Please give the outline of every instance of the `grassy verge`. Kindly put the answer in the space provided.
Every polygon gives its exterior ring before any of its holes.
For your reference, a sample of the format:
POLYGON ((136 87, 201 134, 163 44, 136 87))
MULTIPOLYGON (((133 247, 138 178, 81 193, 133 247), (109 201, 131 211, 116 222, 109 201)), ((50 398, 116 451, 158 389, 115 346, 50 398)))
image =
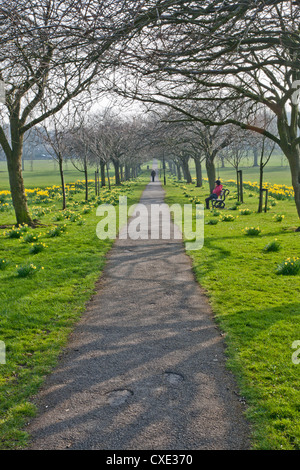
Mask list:
MULTIPOLYGON (((228 367, 234 372, 239 384, 241 394, 247 399, 247 416, 253 426, 253 448, 273 450, 289 449, 300 450, 300 364, 295 341, 299 341, 298 350, 300 346, 300 271, 296 272, 300 265, 292 260, 300 255, 300 233, 293 231, 299 224, 293 200, 278 201, 271 198, 267 213, 257 214, 258 202, 257 193, 246 189, 244 205, 237 206, 233 187, 230 187, 231 193, 225 208, 215 215, 212 211, 205 211, 205 241, 202 250, 188 252, 192 259, 195 275, 200 284, 205 288, 220 328, 224 331, 228 357, 228 367), (256 236, 247 235, 244 229, 258 226, 260 231, 256 236), (288 274, 276 274, 279 264, 288 274), (227 222, 222 220, 224 215, 229 215, 227 222), (280 222, 276 215, 284 215, 280 222)), ((193 185, 173 183, 170 179, 166 188, 166 203, 187 203, 196 197, 202 204, 209 193, 207 184, 202 188, 197 188, 193 185)))
POLYGON ((0 229, 0 339, 5 345, 5 363, 0 364, 0 449, 14 449, 24 447, 27 441, 27 434, 23 430, 27 418, 36 412, 29 398, 37 392, 45 377, 55 365, 72 329, 84 310, 86 303, 93 293, 95 284, 105 264, 105 257, 113 242, 100 240, 96 235, 96 226, 100 219, 96 215, 96 207, 103 202, 111 203, 115 202, 120 193, 128 196, 128 205, 138 201, 147 181, 141 178, 123 187, 119 190, 113 187, 112 191, 102 190, 99 198, 92 197, 89 203, 84 202, 83 184, 71 185, 68 189, 68 210, 63 212, 59 209, 61 202, 58 190, 34 191, 29 195, 30 208, 41 221, 41 225, 34 229, 26 228, 22 231, 13 228, 14 216, 9 199, 9 195, 2 195, 2 200, 0 216, 2 225, 7 225, 6 229, 0 229))

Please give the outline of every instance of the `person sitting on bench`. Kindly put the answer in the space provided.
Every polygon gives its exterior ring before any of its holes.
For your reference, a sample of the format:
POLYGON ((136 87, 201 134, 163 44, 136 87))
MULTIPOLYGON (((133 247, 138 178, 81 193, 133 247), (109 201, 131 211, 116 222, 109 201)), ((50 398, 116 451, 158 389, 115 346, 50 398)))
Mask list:
POLYGON ((209 209, 209 201, 213 199, 218 199, 221 193, 223 187, 220 180, 216 180, 215 185, 215 187, 212 193, 209 197, 205 199, 206 203, 206 208, 209 209))

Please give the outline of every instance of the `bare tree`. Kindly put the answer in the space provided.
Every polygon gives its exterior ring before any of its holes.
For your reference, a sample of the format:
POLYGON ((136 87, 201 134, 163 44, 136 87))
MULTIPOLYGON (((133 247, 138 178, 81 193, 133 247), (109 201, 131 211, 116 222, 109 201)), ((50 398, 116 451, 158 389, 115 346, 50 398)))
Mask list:
MULTIPOLYGON (((194 159, 196 171, 197 186, 201 185, 202 173, 201 164, 203 160, 205 164, 211 193, 215 186, 216 174, 215 165, 215 161, 220 152, 228 146, 235 138, 236 132, 229 128, 215 127, 209 126, 188 117, 183 117, 182 113, 172 111, 163 116, 163 120, 170 123, 169 129, 173 127, 175 131, 175 139, 178 144, 181 139, 181 145, 184 146, 184 151, 181 155, 181 160, 187 174, 187 178, 190 179, 187 169, 187 155, 194 159)), ((220 109, 210 106, 210 109, 198 106, 198 114, 209 116, 220 116, 220 109)))
MULTIPOLYGON (((266 166, 269 162, 274 150, 276 146, 276 143, 268 138, 264 134, 262 137, 258 137, 257 134, 251 133, 250 138, 250 142, 255 148, 257 152, 257 164, 259 168, 259 199, 258 212, 261 213, 263 205, 263 186, 264 170, 266 166)), ((265 109, 263 112, 259 113, 255 116, 255 124, 265 128, 269 130, 270 132, 274 132, 274 127, 276 127, 274 116, 270 115, 265 109)))
POLYGON ((0 125, 0 143, 5 153, 7 161, 12 199, 18 224, 26 223, 33 224, 27 206, 21 167, 23 141, 25 133, 34 126, 62 109, 66 104, 86 91, 91 85, 103 89, 103 84, 100 79, 106 71, 117 63, 117 58, 130 40, 146 26, 157 21, 157 16, 173 2, 168 0, 158 2, 151 0, 145 4, 144 0, 68 0, 63 2, 59 0, 18 0, 14 2, 2 0, 0 8, 0 31, 1 35, 0 64, 0 79, 6 83, 6 97, 4 106, 6 113, 5 118, 9 124, 10 134, 6 134, 4 128, 0 125), (114 62, 110 58, 110 54, 114 50, 114 62))
POLYGON ((90 141, 90 134, 88 124, 82 118, 82 121, 73 127, 72 131, 68 133, 67 147, 68 151, 68 157, 76 170, 84 174, 85 186, 85 201, 88 201, 89 196, 88 185, 88 168, 91 160, 90 141))
POLYGON ((225 159, 235 170, 237 179, 238 179, 238 173, 241 162, 247 157, 248 153, 248 147, 247 136, 245 132, 240 130, 237 132, 235 132, 235 140, 228 145, 226 149, 224 149, 222 154, 225 159))
POLYGON ((129 58, 124 65, 129 73, 131 68, 134 72, 128 81, 126 90, 127 94, 131 83, 132 94, 145 102, 153 102, 176 109, 191 119, 200 121, 207 125, 220 126, 232 124, 243 129, 248 129, 268 138, 281 148, 289 163, 297 210, 300 218, 300 164, 299 109, 296 89, 300 82, 299 21, 300 3, 275 0, 260 0, 234 1, 212 0, 199 3, 191 1, 180 3, 178 10, 160 14, 160 23, 147 34, 140 38, 141 44, 130 52, 129 58), (275 116, 277 127, 275 132, 254 124, 248 115, 236 117, 235 112, 241 100, 253 108, 267 109, 275 116), (206 117, 197 113, 197 107, 192 108, 191 103, 201 103, 207 106, 212 102, 216 106, 230 103, 226 113, 217 120, 212 116, 206 117), (208 91, 213 95, 209 98, 208 91))
POLYGON ((62 194, 62 209, 66 210, 66 195, 64 173, 63 164, 68 152, 68 132, 71 132, 71 128, 74 123, 71 121, 73 114, 69 109, 68 105, 64 110, 65 111, 51 116, 47 121, 42 124, 39 134, 44 142, 45 148, 48 153, 58 164, 61 182, 62 194))

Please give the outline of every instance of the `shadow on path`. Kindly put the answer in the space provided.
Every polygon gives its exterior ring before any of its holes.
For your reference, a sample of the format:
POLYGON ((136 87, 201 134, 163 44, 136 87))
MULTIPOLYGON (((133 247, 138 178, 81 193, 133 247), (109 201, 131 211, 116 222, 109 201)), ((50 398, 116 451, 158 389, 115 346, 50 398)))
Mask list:
MULTIPOLYGON (((47 379, 36 401, 40 412, 27 428, 32 437, 30 449, 140 450, 249 449, 249 428, 243 417, 244 406, 239 399, 235 382, 226 367, 223 340, 214 322, 207 300, 193 276, 190 259, 185 253, 182 240, 122 240, 118 239, 109 254, 106 267, 97 287, 97 293, 89 303, 82 319, 74 331, 58 366, 47 379)), ((159 181, 148 185, 140 201, 147 204, 163 202, 164 192, 159 181)))

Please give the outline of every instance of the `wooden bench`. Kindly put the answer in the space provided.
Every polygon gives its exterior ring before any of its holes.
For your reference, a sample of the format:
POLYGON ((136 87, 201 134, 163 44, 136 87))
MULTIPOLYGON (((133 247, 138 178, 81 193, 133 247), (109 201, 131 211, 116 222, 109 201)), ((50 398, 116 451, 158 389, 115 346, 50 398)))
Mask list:
POLYGON ((221 209, 225 208, 225 200, 228 195, 231 192, 227 189, 222 189, 222 190, 218 199, 212 199, 212 208, 215 209, 221 209))

